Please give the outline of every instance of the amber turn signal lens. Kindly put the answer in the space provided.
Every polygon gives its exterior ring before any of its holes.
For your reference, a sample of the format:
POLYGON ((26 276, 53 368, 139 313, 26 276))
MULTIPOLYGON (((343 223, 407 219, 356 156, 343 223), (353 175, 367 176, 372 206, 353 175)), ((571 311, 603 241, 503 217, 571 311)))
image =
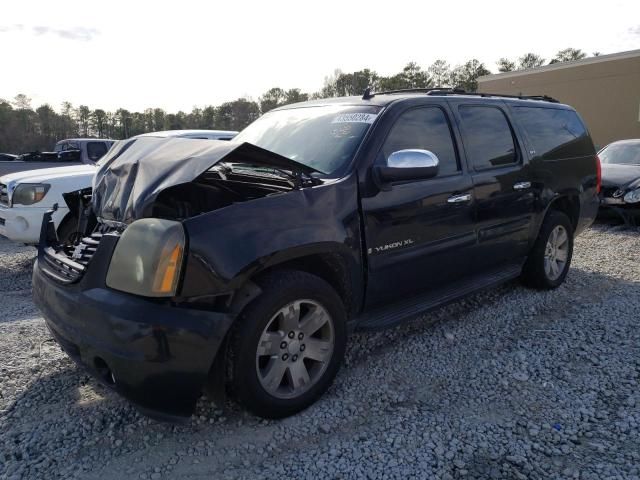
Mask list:
POLYGON ((178 244, 173 249, 167 257, 162 258, 159 265, 154 283, 154 293, 165 294, 173 292, 178 279, 179 266, 182 258, 182 246, 178 244))

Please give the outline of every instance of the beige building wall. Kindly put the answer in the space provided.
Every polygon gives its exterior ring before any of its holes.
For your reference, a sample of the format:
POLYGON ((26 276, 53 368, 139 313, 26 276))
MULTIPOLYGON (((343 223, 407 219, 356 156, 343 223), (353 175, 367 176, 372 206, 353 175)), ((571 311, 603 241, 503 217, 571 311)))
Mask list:
POLYGON ((492 75, 479 78, 479 92, 524 95, 548 95, 575 108, 586 122, 596 146, 601 147, 615 140, 631 138, 640 138, 640 50, 596 57, 577 61, 551 65, 529 70, 492 75))

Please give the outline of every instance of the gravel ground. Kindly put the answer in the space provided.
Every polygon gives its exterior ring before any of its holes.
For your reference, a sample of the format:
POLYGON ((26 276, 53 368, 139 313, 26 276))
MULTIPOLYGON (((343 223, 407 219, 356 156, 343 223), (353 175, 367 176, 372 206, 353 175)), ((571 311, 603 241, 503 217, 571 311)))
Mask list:
POLYGON ((569 479, 640 478, 640 230, 598 225, 577 238, 573 267, 565 284, 554 292, 535 292, 513 283, 491 292, 479 294, 396 328, 382 333, 353 335, 345 364, 329 393, 307 411, 283 421, 263 421, 231 405, 222 412, 204 398, 188 425, 174 426, 149 420, 75 367, 50 340, 45 325, 30 301, 29 278, 34 251, 0 240, 0 291, 2 295, 0 326, 0 479, 39 478, 85 478, 89 479, 228 478, 556 478, 569 479))

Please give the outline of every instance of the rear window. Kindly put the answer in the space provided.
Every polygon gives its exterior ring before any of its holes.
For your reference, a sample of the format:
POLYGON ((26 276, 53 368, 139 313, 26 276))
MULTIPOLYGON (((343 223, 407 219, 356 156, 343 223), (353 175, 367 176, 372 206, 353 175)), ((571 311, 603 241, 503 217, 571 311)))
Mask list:
POLYGON ((87 154, 89 159, 95 162, 99 160, 108 150, 107 145, 103 142, 88 142, 87 145, 87 154))
POLYGON ((585 127, 574 110, 534 107, 514 107, 514 113, 516 120, 524 130, 531 147, 535 152, 534 156, 547 160, 553 160, 591 155, 595 154, 593 145, 585 127))

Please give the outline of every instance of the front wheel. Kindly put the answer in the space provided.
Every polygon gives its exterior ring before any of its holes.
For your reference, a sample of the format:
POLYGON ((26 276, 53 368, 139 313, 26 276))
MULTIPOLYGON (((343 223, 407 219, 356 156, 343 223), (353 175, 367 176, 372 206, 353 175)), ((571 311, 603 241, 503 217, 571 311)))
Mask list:
POLYGON ((540 230, 539 235, 531 251, 523 269, 522 280, 526 285, 540 289, 554 289, 564 282, 569 269, 573 251, 573 227, 567 215, 559 211, 552 210, 547 215, 540 230))
POLYGON ((259 282, 264 292, 248 306, 238 320, 232 333, 231 354, 230 358, 232 371, 231 385, 239 402, 257 415, 268 418, 279 418, 291 415, 305 408, 314 402, 327 390, 334 378, 343 359, 346 345, 345 309, 339 296, 325 281, 311 274, 295 271, 273 272, 259 282))

